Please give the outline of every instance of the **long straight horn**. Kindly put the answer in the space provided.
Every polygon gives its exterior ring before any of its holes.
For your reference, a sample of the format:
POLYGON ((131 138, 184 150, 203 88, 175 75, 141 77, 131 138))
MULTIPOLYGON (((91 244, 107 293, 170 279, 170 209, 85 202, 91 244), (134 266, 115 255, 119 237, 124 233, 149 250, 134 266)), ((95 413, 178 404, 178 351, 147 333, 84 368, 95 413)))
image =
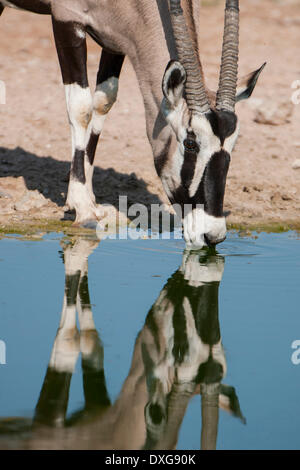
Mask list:
POLYGON ((216 109, 234 112, 235 108, 238 73, 239 43, 239 0, 226 0, 225 19, 222 58, 219 85, 216 102, 216 109))
POLYGON ((187 78, 185 88, 186 98, 188 106, 192 113, 205 113, 209 111, 210 107, 209 101, 204 84, 203 77, 199 65, 195 49, 194 48, 188 30, 181 5, 181 0, 170 0, 170 7, 171 19, 178 53, 178 57, 186 72, 187 78))

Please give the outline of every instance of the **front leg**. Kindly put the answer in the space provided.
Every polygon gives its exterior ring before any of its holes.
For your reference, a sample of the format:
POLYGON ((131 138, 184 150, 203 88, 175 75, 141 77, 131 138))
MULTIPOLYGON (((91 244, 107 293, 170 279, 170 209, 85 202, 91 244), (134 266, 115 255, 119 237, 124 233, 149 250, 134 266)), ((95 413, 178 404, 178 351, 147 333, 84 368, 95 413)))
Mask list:
POLYGON ((75 209, 76 213, 76 224, 82 224, 91 220, 100 219, 102 214, 95 204, 95 199, 91 193, 90 185, 87 182, 85 172, 85 154, 88 137, 88 130, 92 115, 93 107, 92 98, 88 82, 87 71, 87 57, 86 34, 84 25, 73 22, 61 22, 52 17, 55 41, 61 69, 63 81, 65 87, 67 108, 72 138, 72 160, 67 200, 66 204, 71 209, 75 209))
POLYGON ((87 143, 85 159, 85 175, 90 193, 94 198, 92 186, 93 168, 96 149, 104 124, 107 115, 116 101, 118 92, 119 78, 124 60, 124 55, 112 54, 104 50, 102 52, 97 79, 96 88, 93 99, 93 111, 92 118, 89 125, 87 137, 87 143))

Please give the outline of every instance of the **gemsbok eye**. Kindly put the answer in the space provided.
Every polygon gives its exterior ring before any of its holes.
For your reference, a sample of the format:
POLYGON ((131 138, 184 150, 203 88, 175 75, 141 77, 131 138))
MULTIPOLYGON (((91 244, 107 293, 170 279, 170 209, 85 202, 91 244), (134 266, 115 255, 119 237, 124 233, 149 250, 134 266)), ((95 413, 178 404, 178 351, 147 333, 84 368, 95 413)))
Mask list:
POLYGON ((195 140, 190 139, 186 139, 185 138, 184 143, 185 150, 191 153, 198 153, 199 151, 199 146, 195 140))

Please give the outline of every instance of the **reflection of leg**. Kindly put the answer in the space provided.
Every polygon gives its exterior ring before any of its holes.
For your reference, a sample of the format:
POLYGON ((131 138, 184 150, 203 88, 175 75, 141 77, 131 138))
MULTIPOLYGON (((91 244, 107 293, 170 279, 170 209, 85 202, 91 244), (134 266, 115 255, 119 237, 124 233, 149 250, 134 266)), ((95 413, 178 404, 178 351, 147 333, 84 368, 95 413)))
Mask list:
POLYGON ((68 372, 73 373, 79 353, 79 336, 76 324, 76 300, 80 277, 80 271, 68 273, 68 267, 66 264, 65 295, 60 325, 55 340, 49 365, 53 369, 62 372, 68 372))
POLYGON ((48 369, 44 381, 36 409, 34 421, 37 424, 46 424, 52 426, 61 426, 64 424, 67 410, 71 379, 79 353, 79 338, 76 326, 76 312, 72 300, 77 293, 76 286, 79 280, 78 276, 74 275, 73 277, 66 277, 66 289, 61 322, 54 344, 48 369))
POLYGON ((106 407, 110 405, 110 401, 107 392, 104 371, 104 350, 94 323, 90 300, 88 284, 88 277, 86 271, 81 278, 77 300, 77 308, 79 317, 80 331, 80 347, 82 358, 83 381, 85 401, 85 409, 87 410, 106 407))
POLYGON ((80 270, 76 264, 71 247, 68 246, 64 251, 65 273, 65 289, 63 306, 60 324, 54 343, 48 368, 38 402, 36 408, 34 422, 37 424, 58 425, 64 425, 68 403, 70 383, 79 353, 79 336, 76 324, 76 301, 80 278, 80 270))
POLYGON ((39 425, 43 424, 50 426, 55 426, 59 427, 64 425, 67 409, 69 397, 69 390, 71 381, 72 373, 56 371, 54 368, 48 367, 39 398, 35 411, 34 424, 39 425))

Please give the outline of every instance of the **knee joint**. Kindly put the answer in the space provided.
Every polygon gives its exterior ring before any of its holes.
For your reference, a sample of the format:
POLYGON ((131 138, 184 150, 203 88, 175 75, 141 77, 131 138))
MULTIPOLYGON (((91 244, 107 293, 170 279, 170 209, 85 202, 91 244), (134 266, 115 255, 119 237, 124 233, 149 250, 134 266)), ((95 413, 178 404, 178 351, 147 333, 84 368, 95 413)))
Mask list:
POLYGON ((98 85, 95 93, 93 106, 94 110, 97 114, 104 115, 108 113, 116 101, 117 97, 118 89, 118 80, 116 77, 112 77, 107 80, 99 85, 98 85))
POLYGON ((89 89, 84 89, 77 86, 72 89, 70 94, 67 98, 69 115, 70 123, 79 125, 83 128, 87 128, 92 116, 93 107, 91 94, 89 89))

